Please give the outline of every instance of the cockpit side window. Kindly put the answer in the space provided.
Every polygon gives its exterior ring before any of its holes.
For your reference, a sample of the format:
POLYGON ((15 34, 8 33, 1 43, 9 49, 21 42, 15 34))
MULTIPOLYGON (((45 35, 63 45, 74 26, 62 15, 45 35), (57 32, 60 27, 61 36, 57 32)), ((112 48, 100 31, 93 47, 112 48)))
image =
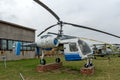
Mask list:
POLYGON ((87 43, 81 40, 78 40, 78 43, 83 54, 85 55, 91 52, 91 50, 87 43))
POLYGON ((78 51, 78 49, 76 43, 69 43, 70 51, 73 52, 78 51))

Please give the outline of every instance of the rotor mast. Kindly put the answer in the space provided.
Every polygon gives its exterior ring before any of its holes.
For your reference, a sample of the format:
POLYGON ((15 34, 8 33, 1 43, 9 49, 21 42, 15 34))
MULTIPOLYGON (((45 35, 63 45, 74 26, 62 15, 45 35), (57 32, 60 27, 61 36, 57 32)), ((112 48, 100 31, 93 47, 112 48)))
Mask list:
POLYGON ((60 21, 58 23, 60 27, 60 30, 57 31, 59 31, 58 34, 59 34, 58 37, 61 37, 63 33, 63 23, 64 22, 60 21))

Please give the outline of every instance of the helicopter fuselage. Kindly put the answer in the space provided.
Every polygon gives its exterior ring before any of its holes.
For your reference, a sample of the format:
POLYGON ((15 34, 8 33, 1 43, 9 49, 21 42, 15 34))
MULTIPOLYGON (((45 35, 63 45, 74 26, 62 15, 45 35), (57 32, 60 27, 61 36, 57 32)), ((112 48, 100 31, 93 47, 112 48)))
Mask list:
POLYGON ((88 44, 80 39, 78 38, 75 38, 73 39, 62 40, 64 41, 60 42, 64 44, 64 52, 65 60, 68 61, 75 61, 85 59, 89 57, 91 54, 92 56, 92 51, 88 44))

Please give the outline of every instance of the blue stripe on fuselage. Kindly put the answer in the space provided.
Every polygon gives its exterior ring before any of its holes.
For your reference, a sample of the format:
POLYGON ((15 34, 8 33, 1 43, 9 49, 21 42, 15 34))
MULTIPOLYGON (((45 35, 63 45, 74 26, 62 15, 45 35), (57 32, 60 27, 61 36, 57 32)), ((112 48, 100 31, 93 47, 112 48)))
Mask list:
POLYGON ((65 60, 68 61, 74 61, 81 60, 81 55, 80 57, 79 53, 65 53, 64 56, 65 56, 65 60))

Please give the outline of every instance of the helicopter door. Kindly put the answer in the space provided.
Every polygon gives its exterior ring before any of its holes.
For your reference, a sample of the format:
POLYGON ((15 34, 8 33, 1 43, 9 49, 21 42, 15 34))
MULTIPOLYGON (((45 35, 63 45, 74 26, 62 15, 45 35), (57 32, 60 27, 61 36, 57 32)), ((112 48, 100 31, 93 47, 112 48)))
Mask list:
POLYGON ((88 44, 85 42, 81 40, 78 40, 79 49, 80 49, 82 54, 81 55, 82 59, 87 58, 87 56, 92 54, 92 52, 88 44))
POLYGON ((75 42, 71 42, 71 43, 64 44, 64 52, 65 60, 68 61, 72 61, 81 60, 81 58, 79 54, 79 50, 77 44, 75 42))

